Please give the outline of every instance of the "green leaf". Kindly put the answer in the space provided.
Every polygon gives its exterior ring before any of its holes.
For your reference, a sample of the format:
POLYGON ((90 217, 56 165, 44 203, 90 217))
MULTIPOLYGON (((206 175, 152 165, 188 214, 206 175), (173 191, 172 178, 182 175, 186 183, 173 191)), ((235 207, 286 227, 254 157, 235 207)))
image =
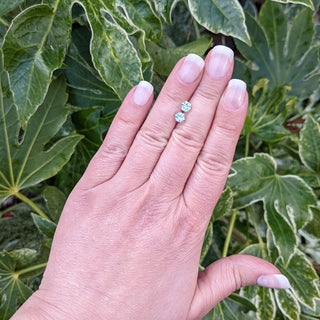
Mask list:
MULTIPOLYGON (((300 11, 291 25, 284 11, 285 7, 281 4, 270 1, 266 1, 260 11, 258 22, 248 14, 246 16, 246 22, 252 43, 251 47, 235 38, 236 45, 240 52, 247 60, 245 68, 246 72, 241 71, 250 88, 262 78, 266 78, 270 80, 270 91, 288 86, 291 90, 287 92, 287 95, 299 97, 301 100, 309 96, 319 86, 319 74, 318 70, 319 58, 319 47, 313 45, 314 33, 314 27, 312 11, 307 8, 300 11)), ((243 63, 238 61, 237 64, 237 69, 243 63)))
POLYGON ((1 0, 0 3, 0 16, 2 16, 8 13, 17 7, 25 1, 23 0, 1 0))
POLYGON ((252 302, 247 299, 236 294, 232 294, 223 300, 215 306, 213 310, 206 315, 202 320, 226 320, 224 319, 232 320, 236 320, 255 319, 247 314, 243 314, 252 311, 256 311, 256 307, 252 302))
POLYGON ((56 224, 58 221, 64 206, 67 199, 66 195, 56 187, 54 186, 48 186, 44 189, 43 194, 43 196, 45 200, 50 216, 56 224))
POLYGON ((19 278, 16 274, 16 266, 13 258, 6 251, 0 252, 0 314, 2 320, 7 320, 15 313, 17 306, 21 304, 32 294, 32 290, 25 285, 19 278))
POLYGON ((199 263, 200 265, 201 266, 204 260, 204 259, 208 252, 212 243, 213 235, 213 231, 212 222, 210 222, 208 226, 206 231, 205 236, 202 247, 200 259, 199 263))
POLYGON ((320 128, 319 124, 311 115, 307 115, 303 128, 300 132, 299 147, 299 154, 302 161, 305 166, 309 169, 315 172, 320 172, 320 128))
POLYGON ((171 15, 174 5, 176 2, 176 0, 152 0, 155 5, 156 9, 157 12, 164 18, 167 23, 171 23, 171 15))
POLYGON ((206 37, 202 37, 197 40, 181 46, 169 49, 167 48, 163 48, 153 42, 147 41, 146 44, 148 51, 150 54, 154 63, 154 70, 158 73, 162 75, 168 76, 177 62, 183 57, 190 53, 194 53, 203 56, 208 49, 212 46, 212 39, 206 37))
POLYGON ((304 229, 309 233, 320 239, 320 232, 319 234, 320 226, 320 210, 319 208, 311 207, 311 211, 313 216, 313 219, 306 225, 304 229))
POLYGON ((276 265, 279 269, 288 279, 294 291, 294 294, 298 301, 304 305, 313 309, 315 308, 315 299, 320 299, 320 295, 315 281, 319 279, 316 273, 308 259, 306 255, 297 249, 287 265, 279 261, 276 265))
POLYGON ((20 126, 17 111, 12 100, 12 96, 8 87, 6 73, 2 72, 2 79, 0 97, 1 106, 0 113, 0 128, 1 136, 6 138, 0 140, 0 160, 1 164, 0 175, 0 201, 24 188, 34 185, 55 175, 70 158, 76 145, 83 138, 79 135, 71 135, 63 138, 57 141, 47 150, 46 145, 57 132, 66 119, 68 112, 64 107, 66 100, 66 84, 64 78, 60 77, 52 83, 44 102, 30 119, 23 135, 19 137, 20 126))
POLYGON ((160 41, 162 34, 162 25, 160 19, 156 16, 147 0, 119 0, 119 3, 117 3, 125 12, 127 17, 131 22, 133 24, 145 32, 146 38, 152 41, 160 41))
POLYGON ((214 209, 212 219, 215 221, 219 219, 229 212, 231 211, 233 202, 232 190, 227 186, 226 188, 221 195, 214 209))
POLYGON ((273 1, 281 3, 289 3, 305 5, 306 6, 313 10, 314 10, 314 6, 312 0, 271 0, 273 1))
POLYGON ((275 295, 278 307, 284 315, 290 319, 295 320, 299 320, 300 318, 300 310, 301 312, 300 306, 297 300, 293 294, 290 290, 275 290, 275 295))
POLYGON ((114 110, 117 110, 121 103, 119 98, 110 87, 109 88, 99 76, 92 63, 89 46, 90 39, 91 35, 89 30, 85 26, 72 30, 72 41, 68 53, 64 62, 64 69, 67 79, 69 98, 68 102, 75 106, 82 108, 96 107, 99 106, 104 107, 106 111, 110 112, 114 110))
POLYGON ((50 239, 54 239, 53 238, 56 228, 56 224, 46 219, 44 219, 38 215, 33 213, 31 213, 31 215, 35 224, 41 233, 45 236, 50 239))
POLYGON ((10 250, 10 255, 13 259, 15 263, 16 269, 21 269, 26 267, 32 264, 37 259, 38 255, 37 251, 33 249, 25 248, 21 248, 23 249, 19 249, 11 251, 10 250))
POLYGON ((25 128, 27 121, 43 101, 47 92, 53 71, 61 66, 67 50, 69 36, 71 31, 71 17, 69 0, 50 1, 55 6, 53 7, 46 5, 38 5, 28 8, 15 18, 5 37, 2 47, 4 55, 4 68, 8 71, 10 79, 10 84, 13 91, 16 103, 18 107, 19 117, 23 128, 25 128))
POLYGON ((250 39, 245 22, 245 16, 242 8, 238 0, 188 0, 190 10, 193 16, 197 21, 201 25, 210 31, 214 33, 221 33, 232 36, 239 39, 243 41, 249 45, 251 44, 250 39))
POLYGON ((104 81, 114 90, 122 100, 131 88, 142 80, 142 73, 141 64, 137 52, 129 39, 126 31, 119 25, 108 20, 104 13, 105 12, 112 16, 113 11, 110 10, 110 4, 105 4, 102 2, 94 2, 87 0, 82 0, 92 30, 91 53, 95 67, 99 72, 104 81))
POLYGON ((234 162, 232 168, 234 173, 229 176, 228 183, 233 192, 234 202, 234 208, 242 208, 258 201, 263 201, 265 213, 265 220, 272 233, 273 239, 280 253, 287 262, 293 253, 297 243, 295 232, 306 224, 312 217, 308 206, 316 204, 316 200, 311 188, 299 177, 291 175, 285 176, 281 176, 276 173, 276 165, 274 159, 267 154, 255 154, 255 157, 244 158, 234 162))

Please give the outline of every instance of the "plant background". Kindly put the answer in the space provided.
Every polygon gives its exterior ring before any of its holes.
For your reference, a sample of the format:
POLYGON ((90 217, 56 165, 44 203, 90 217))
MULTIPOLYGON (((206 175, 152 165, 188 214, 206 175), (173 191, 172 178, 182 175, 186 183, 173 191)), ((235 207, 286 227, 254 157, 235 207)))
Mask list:
POLYGON ((319 269, 320 259, 320 207, 318 202, 320 186, 320 101, 319 36, 320 32, 318 11, 320 0, 280 0, 274 1, 202 0, 176 1, 170 0, 0 0, 0 204, 0 319, 7 320, 38 286, 47 260, 56 225, 67 197, 100 144, 122 100, 131 87, 143 79, 153 82, 157 95, 174 64, 182 57, 192 52, 203 56, 214 44, 225 44, 234 49, 236 56, 234 76, 247 81, 250 98, 248 114, 238 145, 232 169, 223 194, 214 212, 207 231, 200 262, 200 269, 226 255, 237 253, 252 254, 274 263, 291 281, 292 290, 273 290, 256 286, 243 288, 218 304, 204 319, 320 319, 319 269))

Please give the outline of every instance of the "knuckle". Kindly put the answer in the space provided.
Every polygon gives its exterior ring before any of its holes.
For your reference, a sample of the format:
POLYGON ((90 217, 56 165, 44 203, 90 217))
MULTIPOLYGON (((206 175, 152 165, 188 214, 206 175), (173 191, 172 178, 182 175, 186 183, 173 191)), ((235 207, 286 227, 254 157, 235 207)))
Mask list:
POLYGON ((167 144, 167 139, 163 136, 161 134, 162 131, 161 128, 152 127, 150 128, 143 128, 139 131, 138 135, 141 140, 146 144, 157 150, 163 150, 167 144))
POLYGON ((223 123, 218 123, 214 125, 214 129, 215 133, 226 140, 233 140, 238 134, 239 129, 237 125, 232 121, 223 121, 223 123))
POLYGON ((172 133, 171 140, 172 138, 173 142, 179 145, 184 147, 186 150, 190 151, 190 149, 194 150, 198 150, 202 148, 204 140, 204 137, 200 130, 196 131, 194 128, 185 126, 183 128, 179 128, 175 129, 172 133))
POLYGON ((201 169, 207 174, 211 175, 215 175, 226 176, 228 173, 230 169, 232 159, 231 159, 227 156, 225 151, 223 150, 216 149, 213 153, 202 151, 198 158, 198 163, 201 169))
POLYGON ((124 147, 126 146, 111 143, 107 143, 102 145, 99 154, 100 152, 100 158, 105 159, 110 159, 114 160, 116 158, 117 160, 126 158, 127 152, 127 148, 124 147))
POLYGON ((204 103, 208 103, 208 101, 215 101, 215 102, 219 101, 221 94, 220 89, 215 86, 211 86, 209 87, 203 87, 198 89, 196 93, 197 99, 204 102, 204 103))

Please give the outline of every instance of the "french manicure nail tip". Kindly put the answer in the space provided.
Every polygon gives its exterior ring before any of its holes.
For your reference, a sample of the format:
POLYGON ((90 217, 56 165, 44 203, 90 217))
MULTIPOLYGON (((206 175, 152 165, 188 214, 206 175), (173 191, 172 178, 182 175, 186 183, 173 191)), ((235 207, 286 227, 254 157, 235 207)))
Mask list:
POLYGON ((201 72, 204 66, 204 61, 200 56, 190 53, 192 54, 187 55, 179 71, 179 76, 182 81, 186 83, 191 83, 197 79, 201 72))
POLYGON ((149 82, 145 81, 140 81, 140 82, 136 88, 136 89, 133 95, 133 99, 134 103, 141 106, 146 104, 148 101, 153 91, 153 87, 149 82))
POLYGON ((246 84, 244 81, 236 79, 231 79, 233 80, 230 80, 226 90, 225 97, 225 99, 226 107, 231 110, 235 110, 240 109, 244 101, 246 90, 246 84))
POLYGON ((257 285, 269 288, 278 289, 286 289, 291 288, 291 286, 288 279, 283 275, 281 274, 270 274, 268 275, 262 275, 258 277, 257 281, 257 285))
POLYGON ((234 53, 231 49, 227 47, 222 45, 217 45, 219 46, 216 46, 212 49, 208 67, 208 71, 211 77, 216 78, 220 78, 225 76, 228 72, 230 68, 230 66, 234 57, 234 53))

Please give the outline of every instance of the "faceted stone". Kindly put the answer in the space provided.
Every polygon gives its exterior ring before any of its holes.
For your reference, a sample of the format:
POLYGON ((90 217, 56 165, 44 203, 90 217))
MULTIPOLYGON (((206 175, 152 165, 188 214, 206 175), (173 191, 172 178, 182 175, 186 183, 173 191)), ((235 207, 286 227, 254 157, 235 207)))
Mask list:
POLYGON ((183 102, 181 105, 181 109, 183 112, 187 112, 191 110, 191 103, 187 101, 183 102))
POLYGON ((184 121, 185 120, 185 116, 182 112, 178 112, 177 114, 176 112, 175 119, 176 121, 180 123, 184 121))

